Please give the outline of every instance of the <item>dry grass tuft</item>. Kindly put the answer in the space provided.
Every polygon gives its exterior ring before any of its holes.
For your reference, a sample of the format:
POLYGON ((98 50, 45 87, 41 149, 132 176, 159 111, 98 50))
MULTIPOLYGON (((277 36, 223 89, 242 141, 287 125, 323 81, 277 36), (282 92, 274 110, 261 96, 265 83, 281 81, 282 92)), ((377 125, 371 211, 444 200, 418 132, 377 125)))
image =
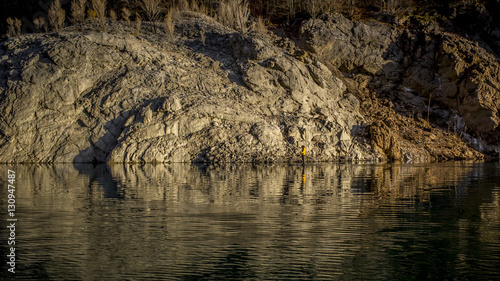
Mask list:
POLYGON ((249 18, 250 12, 247 0, 226 0, 219 3, 217 13, 217 17, 219 21, 224 25, 237 30, 243 33, 247 32, 248 29, 247 24, 249 18))
POLYGON ((204 45, 202 46, 206 46, 206 36, 204 31, 202 30, 200 30, 200 42, 204 45))
POLYGON ((117 21, 118 18, 116 12, 114 10, 110 10, 109 12, 109 16, 112 21, 117 21))
POLYGON ((11 37, 20 36, 21 34, 21 29, 22 23, 20 19, 8 17, 7 20, 8 28, 6 36, 10 38, 11 37))
POLYGON ((80 23, 84 21, 85 17, 85 7, 87 0, 73 0, 71 3, 71 11, 72 21, 75 23, 80 23))
POLYGON ((125 7, 122 10, 122 19, 128 24, 126 25, 130 27, 130 18, 131 14, 130 10, 125 7))
POLYGON ((199 2, 195 0, 192 0, 190 4, 190 10, 194 12, 206 15, 210 17, 214 16, 215 15, 211 9, 202 1, 199 2))
POLYGON ((141 0, 141 7, 147 17, 148 21, 155 22, 159 20, 162 10, 162 1, 160 0, 141 0))
POLYGON ((91 20, 92 22, 97 18, 97 14, 94 12, 95 11, 91 9, 87 11, 87 18, 91 20))
POLYGON ((98 18, 99 18, 101 26, 101 29, 104 33, 106 29, 105 25, 106 7, 106 0, 92 0, 92 6, 93 10, 98 18))
POLYGON ((47 26, 45 17, 40 16, 42 17, 37 17, 34 21, 35 28, 36 28, 38 32, 48 31, 47 30, 47 26))
POLYGON ((50 6, 49 9, 48 14, 48 18, 50 26, 57 32, 62 28, 65 20, 65 10, 63 9, 62 8, 59 0, 54 0, 50 6))
POLYGON ((174 32, 175 30, 175 20, 177 19, 179 12, 177 8, 172 8, 170 9, 169 9, 165 16, 163 23, 163 25, 164 31, 167 36, 167 37, 171 42, 175 40, 175 36, 174 32))
POLYGON ((178 11, 183 12, 190 11, 191 9, 189 2, 186 0, 178 0, 177 5, 177 7, 178 11))
POLYGON ((138 15, 137 14, 135 21, 136 36, 138 36, 140 32, 142 23, 142 18, 138 15))

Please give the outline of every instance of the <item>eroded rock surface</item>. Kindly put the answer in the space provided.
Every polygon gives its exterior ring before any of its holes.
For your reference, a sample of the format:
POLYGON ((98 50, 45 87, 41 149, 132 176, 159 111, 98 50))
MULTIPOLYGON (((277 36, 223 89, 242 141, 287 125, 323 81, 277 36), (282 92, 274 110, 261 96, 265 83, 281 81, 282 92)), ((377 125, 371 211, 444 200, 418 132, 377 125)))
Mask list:
POLYGON ((30 35, 3 42, 0 56, 2 100, 0 104, 1 122, 0 162, 162 162, 217 161, 284 161, 300 159, 300 146, 306 145, 309 159, 317 161, 345 158, 371 160, 376 159, 377 155, 362 136, 368 125, 360 114, 358 100, 346 92, 345 83, 320 62, 303 62, 272 43, 266 36, 242 35, 211 22, 196 17, 178 23, 180 30, 191 30, 175 44, 165 42, 163 35, 146 33, 137 37, 127 32, 63 32, 59 35, 30 35), (201 29, 207 36, 205 42, 201 42, 199 35, 201 29))
POLYGON ((388 158, 429 160, 482 158, 481 154, 497 155, 500 136, 500 63, 494 52, 479 44, 457 35, 441 31, 438 27, 432 24, 424 25, 415 30, 395 27, 374 22, 352 22, 337 14, 309 20, 303 23, 299 40, 302 46, 312 52, 334 73, 339 73, 350 92, 354 93, 361 101, 361 111, 367 122, 372 123, 371 143, 378 152, 384 151, 388 158))
POLYGON ((305 145, 309 161, 329 161, 342 159, 426 161, 440 159, 482 159, 485 153, 494 153, 499 136, 500 81, 499 64, 495 56, 467 39, 439 31, 431 26, 417 32, 376 23, 352 22, 339 15, 331 15, 304 22, 297 43, 274 35, 240 34, 209 19, 191 14, 177 22, 176 31, 178 37, 173 44, 161 33, 148 32, 144 27, 139 36, 120 24, 114 24, 106 33, 68 28, 59 34, 28 35, 3 42, 0 47, 0 162, 158 162, 301 161, 300 148, 305 145))

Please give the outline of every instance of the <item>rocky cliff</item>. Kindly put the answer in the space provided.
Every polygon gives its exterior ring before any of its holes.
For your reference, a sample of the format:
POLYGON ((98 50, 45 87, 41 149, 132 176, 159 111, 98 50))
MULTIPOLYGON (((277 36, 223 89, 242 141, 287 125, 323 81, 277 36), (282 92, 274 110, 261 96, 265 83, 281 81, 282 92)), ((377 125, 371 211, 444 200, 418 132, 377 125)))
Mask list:
POLYGON ((169 42, 162 32, 154 33, 145 26, 139 35, 120 23, 111 23, 107 33, 73 27, 59 33, 28 35, 3 42, 0 49, 0 162, 202 162, 299 161, 301 145, 306 146, 310 161, 329 161, 343 159, 368 160, 400 159, 425 161, 441 158, 479 159, 494 149, 499 137, 499 69, 497 59, 486 50, 463 38, 433 30, 416 32, 376 24, 356 23, 337 15, 306 21, 294 41, 271 34, 239 34, 206 17, 190 14, 176 22, 176 42, 169 42), (447 128, 451 121, 455 122, 452 130, 447 128))
POLYGON ((355 94, 361 101, 361 112, 372 126, 370 130, 373 148, 395 159, 401 158, 425 160, 482 158, 497 154, 500 137, 500 65, 499 60, 492 48, 482 42, 476 42, 460 36, 442 31, 437 25, 430 23, 412 24, 413 28, 396 27, 374 22, 353 22, 339 15, 328 15, 308 21, 303 24, 298 40, 304 48, 315 54, 333 73, 340 73, 349 91, 355 94))

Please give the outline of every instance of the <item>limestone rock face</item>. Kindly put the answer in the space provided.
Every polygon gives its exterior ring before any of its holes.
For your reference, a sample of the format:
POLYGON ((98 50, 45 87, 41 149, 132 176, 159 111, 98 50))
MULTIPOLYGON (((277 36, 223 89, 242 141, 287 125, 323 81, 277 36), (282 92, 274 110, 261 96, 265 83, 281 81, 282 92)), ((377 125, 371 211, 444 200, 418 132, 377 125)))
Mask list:
POLYGON ((192 14, 176 22, 177 40, 170 44, 163 34, 142 30, 138 37, 127 27, 117 24, 106 33, 68 28, 59 34, 34 34, 10 39, 0 44, 0 162, 192 162, 227 162, 301 161, 301 146, 306 146, 308 161, 329 161, 341 159, 384 160, 480 159, 484 153, 496 152, 495 144, 500 140, 500 65, 497 57, 483 46, 430 25, 418 30, 408 30, 378 23, 353 22, 336 13, 304 21, 296 41, 274 35, 240 34, 215 22, 192 14))
MULTIPOLYGON (((453 153, 453 157, 468 158, 474 150, 480 147, 480 153, 498 154, 497 144, 500 139, 500 60, 486 43, 477 43, 457 35, 441 31, 436 25, 427 24, 415 30, 393 27, 374 22, 353 22, 338 14, 333 14, 305 21, 302 26, 299 40, 302 46, 315 54, 321 62, 340 77, 349 90, 361 100, 361 111, 366 120, 373 125, 369 129, 376 137, 371 142, 376 151, 385 153, 388 158, 399 158, 399 153, 390 149, 392 141, 399 142, 402 149, 402 155, 427 154, 436 152, 431 143, 427 147, 415 141, 420 138, 407 137, 407 132, 413 130, 415 135, 425 135, 430 131, 450 131, 462 138, 470 148, 453 153), (419 119, 424 118, 431 123, 430 127, 412 128, 402 122, 401 126, 390 128, 390 134, 395 137, 379 139, 387 133, 385 128, 375 128, 377 122, 390 123, 401 117, 415 120, 406 124, 419 123, 419 119), (416 153, 409 147, 420 147, 424 150, 416 153), (377 113, 380 105, 388 115, 377 113), (482 141, 482 146, 475 145, 482 141)), ((438 152, 433 157, 448 159, 449 152, 447 148, 445 153, 438 152)), ((455 138, 447 138, 451 147, 456 145, 455 138)), ((434 138, 433 143, 440 141, 434 138)))
MULTIPOLYGON (((306 21, 301 28, 301 39, 305 47, 310 51, 316 54, 331 66, 345 72, 356 71, 371 75, 377 74, 381 71, 398 71, 401 69, 384 69, 390 66, 394 67, 397 65, 391 65, 387 58, 388 54, 386 52, 392 48, 394 43, 400 32, 383 25, 375 23, 369 23, 353 22, 338 14, 329 14, 319 18, 306 21)), ((399 52, 393 55, 402 57, 403 53, 399 52)))
POLYGON ((109 29, 109 33, 66 30, 57 35, 28 35, 3 42, 0 46, 0 162, 179 162, 202 161, 220 162, 235 161, 299 161, 302 144, 308 148, 308 161, 325 161, 343 158, 370 160, 379 157, 364 138, 367 125, 359 112, 359 103, 352 95, 347 93, 345 83, 320 62, 300 60, 274 44, 270 38, 254 35, 242 35, 199 17, 179 21, 177 28, 189 31, 174 44, 166 43, 162 34, 145 33, 135 37, 129 32, 109 29), (201 31, 207 35, 204 43, 192 37, 201 31))

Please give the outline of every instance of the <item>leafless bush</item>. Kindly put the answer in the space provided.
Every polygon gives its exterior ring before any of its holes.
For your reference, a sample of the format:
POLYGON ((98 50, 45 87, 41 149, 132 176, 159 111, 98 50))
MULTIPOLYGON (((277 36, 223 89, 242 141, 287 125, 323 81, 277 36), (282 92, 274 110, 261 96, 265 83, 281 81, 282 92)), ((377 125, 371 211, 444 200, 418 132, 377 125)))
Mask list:
POLYGON ((88 0, 73 0, 71 3, 71 13, 72 19, 74 23, 79 23, 84 21, 85 17, 85 9, 86 1, 88 0))
POLYGON ((380 0, 380 5, 379 3, 380 8, 387 11, 391 13, 396 13, 401 7, 401 1, 399 0, 380 0))
POLYGON ((49 8, 48 15, 49 23, 52 28, 57 32, 62 28, 65 20, 65 10, 63 9, 62 8, 59 0, 54 0, 50 6, 49 8))
POLYGON ((265 34, 269 31, 268 30, 264 21, 262 18, 263 17, 258 16, 256 20, 252 25, 252 31, 253 31, 259 34, 265 34))
POLYGON ((148 20, 154 23, 158 21, 160 17, 162 11, 161 0, 141 0, 141 7, 147 17, 148 20))
POLYGON ((97 17, 100 21, 102 31, 104 32, 105 30, 105 26, 106 6, 106 0, 92 0, 92 7, 97 17))
POLYGON ((232 28, 240 31, 244 34, 247 30, 247 24, 250 13, 247 0, 225 0, 219 3, 219 6, 217 12, 217 17, 220 22, 225 25, 232 28))
POLYGON ((165 34, 166 34, 169 41, 174 41, 175 37, 174 33, 175 29, 175 21, 178 16, 178 11, 176 8, 173 8, 169 9, 165 16, 163 23, 163 26, 165 34))
POLYGON ((21 34, 21 29, 22 23, 20 19, 8 17, 6 21, 7 21, 8 27, 7 33, 7 37, 11 37, 20 36, 21 34))
POLYGON ((35 19, 34 18, 33 24, 34 22, 35 27, 39 33, 40 32, 47 31, 47 26, 45 17, 39 17, 35 19))
POLYGON ((329 3, 328 2, 330 1, 314 0, 307 0, 305 4, 305 9, 312 17, 316 17, 319 14, 325 11, 325 10, 329 3))
POLYGON ((355 12, 356 6, 356 0, 344 0, 345 2, 345 7, 346 11, 349 16, 353 16, 355 12))

